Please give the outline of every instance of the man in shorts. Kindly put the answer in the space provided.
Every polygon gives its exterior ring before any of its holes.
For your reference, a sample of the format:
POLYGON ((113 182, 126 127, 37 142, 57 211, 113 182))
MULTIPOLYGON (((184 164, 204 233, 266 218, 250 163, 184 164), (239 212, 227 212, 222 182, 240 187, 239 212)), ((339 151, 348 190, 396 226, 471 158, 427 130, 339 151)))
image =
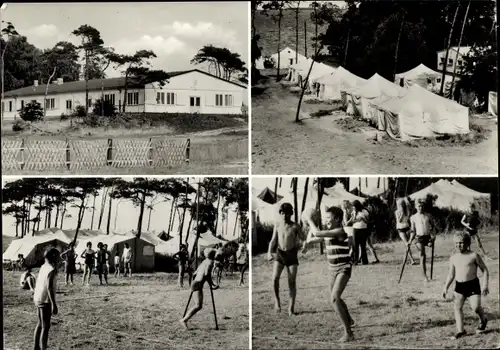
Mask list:
POLYGON ((289 293, 290 298, 288 311, 289 315, 294 315, 295 302, 296 298, 296 282, 298 266, 298 251, 302 246, 301 241, 305 241, 306 238, 300 226, 296 223, 290 220, 293 213, 293 206, 289 203, 282 203, 279 209, 279 214, 280 218, 274 228, 272 239, 269 244, 268 255, 268 261, 274 260, 273 277, 272 276, 275 298, 275 312, 281 312, 281 306, 279 292, 279 282, 282 271, 286 267, 288 275, 289 293))

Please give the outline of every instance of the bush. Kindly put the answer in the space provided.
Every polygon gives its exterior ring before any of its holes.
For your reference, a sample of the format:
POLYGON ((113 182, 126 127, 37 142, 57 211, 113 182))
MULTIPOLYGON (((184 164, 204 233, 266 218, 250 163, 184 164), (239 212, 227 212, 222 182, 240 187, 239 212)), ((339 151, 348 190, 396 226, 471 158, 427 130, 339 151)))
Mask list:
POLYGON ((36 101, 34 101, 26 104, 22 109, 18 110, 19 113, 22 120, 32 122, 40 121, 43 120, 44 116, 44 112, 42 107, 40 103, 36 101))
POLYGON ((94 103, 92 113, 97 116, 101 116, 110 117, 115 115, 116 113, 116 108, 114 104, 111 101, 107 100, 102 101, 102 99, 99 99, 94 103))
POLYGON ((254 255, 260 253, 266 252, 268 248, 269 243, 272 237, 273 232, 273 228, 274 228, 272 224, 264 224, 258 221, 256 224, 257 238, 257 243, 256 247, 252 250, 253 254, 254 255))
POLYGON ((20 132, 25 130, 27 126, 27 124, 22 120, 15 120, 12 126, 12 130, 15 132, 20 132))
POLYGON ((69 119, 70 116, 63 113, 62 113, 60 117, 61 122, 62 121, 66 121, 65 120, 69 119))
POLYGON ((86 116, 85 109, 85 107, 81 105, 77 105, 75 108, 74 113, 73 111, 73 116, 78 118, 82 118, 86 116))

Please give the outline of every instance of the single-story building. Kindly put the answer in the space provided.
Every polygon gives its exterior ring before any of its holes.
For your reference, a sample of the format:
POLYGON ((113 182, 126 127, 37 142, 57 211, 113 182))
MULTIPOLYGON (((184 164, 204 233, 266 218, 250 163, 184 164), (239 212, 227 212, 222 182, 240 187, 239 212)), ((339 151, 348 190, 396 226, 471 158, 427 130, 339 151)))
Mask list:
MULTIPOLYGON (((111 100, 120 111, 125 100, 126 102, 126 112, 167 113, 236 114, 242 114, 242 104, 247 93, 245 86, 232 81, 228 81, 197 69, 184 71, 168 72, 170 77, 167 84, 161 88, 157 82, 143 85, 129 84, 125 95, 125 77, 101 79, 93 79, 88 81, 89 98, 87 102, 90 107, 103 96, 105 100, 111 100)), ((48 86, 47 99, 45 105, 47 116, 52 117, 71 113, 79 105, 85 105, 85 97, 86 81, 65 82, 59 78, 48 86)), ((2 120, 16 119, 19 115, 18 111, 31 101, 37 101, 43 106, 46 88, 46 84, 40 84, 35 80, 34 85, 14 90, 5 92, 1 107, 2 115, 2 120)))

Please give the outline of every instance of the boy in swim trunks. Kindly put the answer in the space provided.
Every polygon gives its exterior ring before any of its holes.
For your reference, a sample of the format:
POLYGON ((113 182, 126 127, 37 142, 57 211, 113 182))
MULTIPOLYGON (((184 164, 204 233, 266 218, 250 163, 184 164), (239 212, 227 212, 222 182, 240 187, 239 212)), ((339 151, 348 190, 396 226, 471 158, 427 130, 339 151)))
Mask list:
POLYGON ((476 210, 474 202, 470 206, 470 212, 465 214, 462 218, 461 223, 466 229, 469 234, 471 238, 474 238, 482 254, 484 255, 485 259, 489 260, 490 259, 487 255, 482 245, 480 238, 478 234, 478 230, 480 222, 479 212, 476 210))
POLYGON ((417 213, 410 217, 411 229, 411 235, 407 245, 410 246, 416 235, 417 239, 416 243, 420 253, 420 262, 421 270, 424 276, 426 282, 430 282, 430 280, 427 276, 426 271, 426 247, 433 247, 435 240, 435 235, 432 233, 433 229, 430 217, 427 213, 423 212, 424 205, 425 201, 420 199, 417 204, 417 213))
POLYGON ((207 282, 212 290, 215 290, 219 288, 219 286, 214 284, 212 280, 212 270, 214 266, 214 261, 216 253, 214 249, 207 248, 204 252, 206 259, 201 263, 197 269, 194 274, 194 279, 191 284, 191 290, 195 296, 196 304, 186 315, 186 316, 179 320, 185 329, 188 329, 187 325, 187 321, 202 309, 203 303, 203 287, 205 282, 207 282))
POLYGON ((480 323, 475 333, 481 333, 485 331, 488 322, 481 304, 481 286, 477 274, 478 266, 483 273, 484 277, 482 294, 485 296, 489 293, 488 287, 489 277, 489 272, 485 264, 480 255, 470 250, 471 239, 469 234, 465 233, 457 233, 454 237, 454 242, 458 252, 451 256, 449 273, 441 295, 446 299, 447 292, 454 278, 456 282, 454 293, 454 308, 457 330, 458 331, 453 338, 457 339, 464 336, 466 333, 463 322, 464 317, 463 312, 463 304, 468 297, 472 310, 479 316, 480 323))
POLYGON ((275 260, 273 271, 273 283, 275 298, 275 311, 280 313, 281 307, 279 293, 279 282, 281 274, 284 268, 287 267, 289 290, 289 297, 290 299, 288 311, 289 315, 295 315, 294 309, 296 296, 296 281, 298 266, 298 252, 301 247, 301 241, 305 241, 305 237, 301 228, 297 223, 290 220, 293 213, 293 206, 289 203, 282 203, 279 209, 280 221, 275 225, 272 238, 269 244, 268 255, 268 261, 275 260))
POLYGON ((332 277, 329 290, 330 292, 330 300, 335 310, 339 316, 344 330, 344 335, 338 340, 341 342, 346 342, 354 339, 351 328, 354 324, 346 305, 341 296, 351 276, 352 266, 352 257, 350 253, 349 241, 347 235, 342 227, 343 211, 337 207, 331 207, 327 209, 325 216, 325 230, 319 230, 311 220, 309 223, 312 235, 307 240, 311 243, 323 240, 325 244, 328 266, 332 277))

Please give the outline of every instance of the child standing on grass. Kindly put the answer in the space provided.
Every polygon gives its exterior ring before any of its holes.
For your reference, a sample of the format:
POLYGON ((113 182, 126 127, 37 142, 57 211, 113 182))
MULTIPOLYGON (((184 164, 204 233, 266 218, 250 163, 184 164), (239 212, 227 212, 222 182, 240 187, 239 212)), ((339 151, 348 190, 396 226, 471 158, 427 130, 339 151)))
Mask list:
POLYGON ((61 254, 61 258, 64 259, 65 265, 65 284, 67 285, 70 280, 71 285, 73 285, 73 276, 76 272, 76 254, 74 250, 74 242, 70 242, 69 247, 68 249, 61 254))
POLYGON ((178 261, 178 286, 179 288, 183 288, 184 284, 184 276, 186 268, 186 264, 187 264, 189 257, 189 255, 186 244, 182 244, 181 243, 179 252, 178 252, 172 257, 178 261))
POLYGON ((352 259, 347 235, 342 227, 343 213, 341 209, 337 207, 331 207, 327 209, 325 216, 325 230, 319 230, 312 220, 309 223, 311 230, 311 235, 308 243, 318 242, 322 240, 325 242, 325 246, 328 265, 332 277, 329 289, 330 293, 330 300, 335 310, 339 316, 344 329, 344 335, 338 340, 341 342, 346 342, 354 339, 353 333, 351 328, 354 324, 347 307, 341 296, 351 276, 352 268, 352 259))
POLYGON ((282 203, 279 209, 280 219, 274 229, 272 238, 269 244, 268 253, 268 261, 275 259, 273 273, 273 283, 275 298, 275 311, 280 313, 281 307, 279 293, 279 282, 282 271, 286 266, 288 275, 289 293, 290 301, 288 311, 289 315, 295 315, 294 309, 296 297, 296 282, 298 266, 298 252, 301 245, 301 240, 305 241, 306 237, 304 237, 302 229, 297 223, 290 220, 293 213, 293 206, 289 203, 282 203))
POLYGON ((115 277, 119 277, 120 273, 120 257, 118 249, 117 249, 115 254, 114 261, 114 269, 115 267, 114 275, 115 277))
MULTIPOLYGON (((404 198, 399 198, 396 202, 396 209, 395 213, 396 221, 396 227, 400 237, 404 243, 405 247, 408 247, 408 241, 410 237, 410 231, 411 227, 410 220, 410 209, 409 202, 404 198)), ((410 259, 410 263, 414 266, 416 263, 411 252, 411 245, 408 251, 410 259)))
POLYGON ((485 259, 489 260, 490 259, 487 255, 482 245, 480 238, 478 234, 478 229, 481 222, 480 221, 479 212, 477 211, 474 203, 471 203, 470 208, 470 212, 465 214, 462 218, 461 223, 466 229, 471 238, 474 238, 482 254, 484 255, 485 259))
POLYGON ((108 252, 106 251, 102 242, 99 242, 98 244, 97 259, 97 263, 96 267, 98 274, 100 285, 104 284, 103 283, 103 275, 104 277, 105 283, 108 284, 107 277, 106 265, 107 261, 107 256, 108 252))
POLYGON ((92 250, 92 243, 87 241, 86 248, 80 257, 84 259, 84 272, 82 280, 82 285, 84 284, 88 274, 87 285, 91 284, 90 283, 91 275, 92 275, 94 267, 95 257, 95 251, 92 250))
POLYGON ((425 202, 423 199, 419 199, 417 206, 417 213, 410 217, 411 227, 411 235, 409 240, 407 246, 411 247, 411 245, 416 235, 417 239, 417 246, 419 250, 420 254, 420 263, 421 269, 426 283, 431 281, 427 276, 426 269, 426 247, 433 247, 435 240, 435 236, 432 232, 433 230, 431 220, 429 215, 424 212, 424 206, 425 202))
POLYGON ((50 248, 44 253, 45 262, 40 269, 35 289, 33 300, 37 308, 38 322, 35 329, 34 336, 34 350, 47 350, 48 337, 50 326, 50 322, 52 314, 57 316, 58 310, 55 298, 56 290, 56 276, 57 272, 56 268, 59 257, 59 251, 55 248, 50 248))
POLYGON ((215 290, 219 288, 219 286, 214 284, 212 280, 212 272, 214 265, 214 261, 216 253, 214 249, 207 248, 204 252, 206 258, 200 265, 197 269, 194 274, 194 279, 191 284, 191 291, 195 296, 196 304, 193 308, 189 310, 185 317, 183 317, 180 321, 184 328, 188 330, 187 322, 198 312, 202 309, 203 303, 203 287, 205 282, 209 283, 209 287, 215 290))
POLYGON ((132 252, 130 247, 128 243, 125 243, 122 257, 124 266, 124 277, 126 277, 128 272, 128 276, 131 277, 131 268, 132 252))
POLYGON ((485 297, 489 292, 488 288, 489 276, 489 272, 485 264, 480 255, 470 250, 471 239, 469 234, 465 233, 459 233, 454 236, 455 247, 459 251, 451 256, 449 273, 443 289, 442 297, 446 299, 447 291, 455 278, 456 283, 454 293, 454 309, 457 331, 453 338, 456 339, 463 337, 466 333, 463 322, 464 317, 463 312, 463 306, 467 298, 473 310, 479 317, 480 323, 475 333, 481 333, 485 331, 488 322, 481 304, 481 287, 480 282, 477 276, 477 271, 478 267, 483 273, 484 277, 482 293, 485 297))

